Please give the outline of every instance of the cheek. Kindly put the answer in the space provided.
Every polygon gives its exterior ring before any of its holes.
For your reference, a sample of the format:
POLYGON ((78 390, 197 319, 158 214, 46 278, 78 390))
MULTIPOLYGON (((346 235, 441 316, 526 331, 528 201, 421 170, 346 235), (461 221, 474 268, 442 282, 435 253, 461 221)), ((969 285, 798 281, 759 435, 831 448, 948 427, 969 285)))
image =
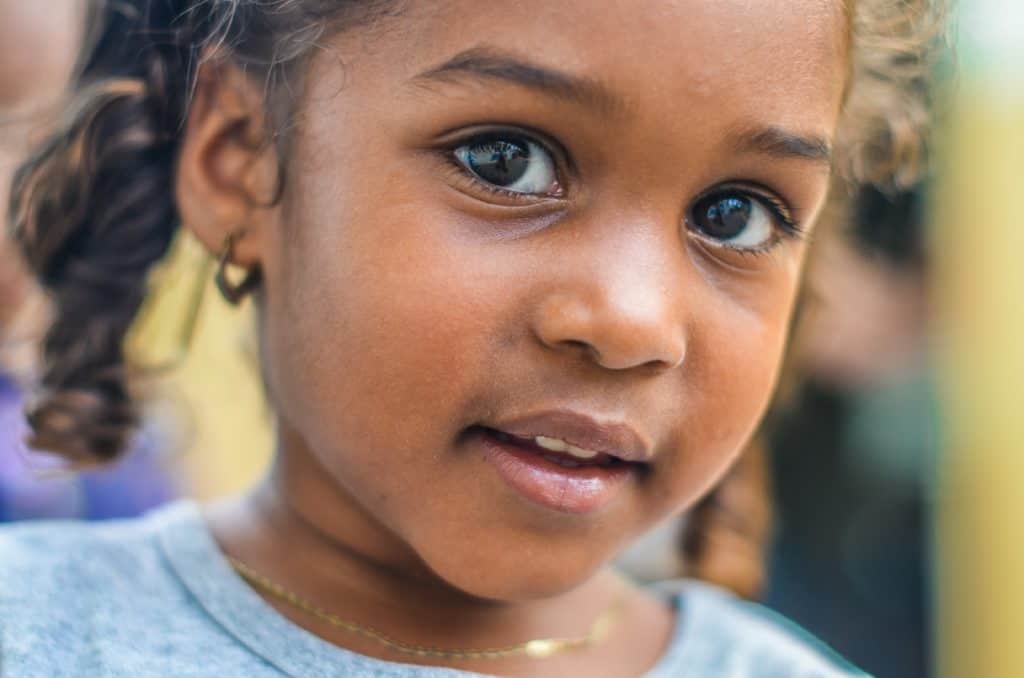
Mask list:
POLYGON ((742 317, 723 324, 713 334, 709 333, 708 360, 709 368, 701 374, 700 380, 708 397, 704 412, 710 442, 744 439, 749 436, 769 403, 777 378, 785 341, 788 311, 780 309, 780 313, 767 317, 742 317))
POLYGON ((671 496, 676 508, 689 506, 713 486, 742 451, 755 432, 771 400, 781 367, 798 280, 797 266, 754 285, 748 281, 744 303, 738 303, 736 296, 713 293, 705 295, 695 312, 688 353, 684 388, 679 399, 666 403, 662 416, 677 421, 673 445, 677 453, 665 455, 665 494, 671 496))
POLYGON ((295 209, 286 221, 304 229, 286 244, 279 274, 279 303, 267 313, 275 326, 269 329, 268 354, 277 364, 271 367, 282 412, 308 439, 309 445, 337 463, 351 461, 379 465, 390 473, 401 472, 403 455, 423 457, 423 450, 443 450, 464 424, 454 417, 492 352, 491 333, 496 323, 495 293, 484 270, 474 270, 437 225, 441 217, 399 202, 310 201, 295 209))

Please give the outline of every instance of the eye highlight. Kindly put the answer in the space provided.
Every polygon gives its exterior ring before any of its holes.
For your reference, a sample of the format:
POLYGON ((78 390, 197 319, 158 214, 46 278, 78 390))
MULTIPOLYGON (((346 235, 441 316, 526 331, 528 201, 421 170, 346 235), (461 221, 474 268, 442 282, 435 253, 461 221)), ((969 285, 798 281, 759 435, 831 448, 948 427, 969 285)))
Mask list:
POLYGON ((452 154, 457 164, 485 187, 523 196, 558 197, 562 196, 562 188, 559 183, 555 160, 550 152, 536 141, 509 133, 498 133, 475 137, 453 149, 452 154))
POLYGON ((687 217, 688 226, 705 239, 727 248, 744 252, 758 253, 770 250, 784 237, 800 237, 800 232, 784 204, 776 199, 738 188, 723 188, 696 200, 687 217))

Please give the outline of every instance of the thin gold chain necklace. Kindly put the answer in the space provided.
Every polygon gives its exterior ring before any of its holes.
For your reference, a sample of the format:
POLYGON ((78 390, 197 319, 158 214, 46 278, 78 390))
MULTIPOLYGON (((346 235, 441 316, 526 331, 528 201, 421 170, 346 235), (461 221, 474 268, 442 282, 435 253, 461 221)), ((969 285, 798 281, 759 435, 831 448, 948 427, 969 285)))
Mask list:
POLYGON ((595 646, 605 639, 624 607, 624 599, 619 598, 595 620, 586 635, 573 638, 550 638, 536 639, 513 645, 502 647, 475 649, 448 649, 410 644, 396 640, 371 627, 344 619, 317 606, 269 579, 235 558, 228 557, 229 562, 238 574, 255 587, 332 626, 369 639, 400 653, 412 656, 453 659, 497 659, 521 655, 539 659, 572 650, 595 646))

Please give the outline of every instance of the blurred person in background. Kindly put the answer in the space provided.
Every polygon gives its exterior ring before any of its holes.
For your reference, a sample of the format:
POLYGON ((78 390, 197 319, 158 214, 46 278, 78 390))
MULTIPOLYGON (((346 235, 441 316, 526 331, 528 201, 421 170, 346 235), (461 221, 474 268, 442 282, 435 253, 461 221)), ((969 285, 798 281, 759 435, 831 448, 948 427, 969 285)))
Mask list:
POLYGON ((852 202, 844 228, 819 246, 810 262, 808 303, 794 338, 792 368, 801 378, 767 424, 778 527, 770 562, 766 601, 800 623, 820 632, 825 639, 875 675, 920 678, 931 675, 928 533, 937 433, 933 388, 928 366, 925 224, 923 184, 903 189, 863 189, 852 202))
MULTIPOLYGON (((34 358, 49 315, 47 301, 23 263, 5 228, 0 228, 0 521, 46 518, 109 518, 135 515, 176 495, 173 480, 156 453, 151 431, 143 431, 132 452, 113 468, 75 474, 51 455, 31 451, 23 444, 30 431, 24 419, 25 404, 19 381, 28 380, 35 369, 34 358)), ((0 225, 5 224, 8 189, 14 169, 34 142, 44 138, 52 127, 59 102, 72 71, 82 37, 86 4, 80 0, 0 0, 0 205, 0 225)))

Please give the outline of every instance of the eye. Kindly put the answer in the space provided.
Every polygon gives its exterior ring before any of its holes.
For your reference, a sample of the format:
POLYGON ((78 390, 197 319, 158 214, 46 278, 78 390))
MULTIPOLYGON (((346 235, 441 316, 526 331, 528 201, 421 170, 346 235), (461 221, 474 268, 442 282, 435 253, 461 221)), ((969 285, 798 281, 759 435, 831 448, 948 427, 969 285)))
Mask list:
POLYGON ((694 206, 688 219, 693 227, 701 234, 733 249, 754 251, 769 249, 777 237, 776 233, 777 223, 787 232, 796 230, 782 207, 771 203, 769 199, 757 197, 738 191, 727 191, 715 193, 700 199, 694 206))
POLYGON ((454 149, 455 159, 473 176, 484 183, 513 193, 556 196, 561 193, 556 170, 556 164, 551 154, 540 144, 531 140, 505 135, 475 139, 454 149))

